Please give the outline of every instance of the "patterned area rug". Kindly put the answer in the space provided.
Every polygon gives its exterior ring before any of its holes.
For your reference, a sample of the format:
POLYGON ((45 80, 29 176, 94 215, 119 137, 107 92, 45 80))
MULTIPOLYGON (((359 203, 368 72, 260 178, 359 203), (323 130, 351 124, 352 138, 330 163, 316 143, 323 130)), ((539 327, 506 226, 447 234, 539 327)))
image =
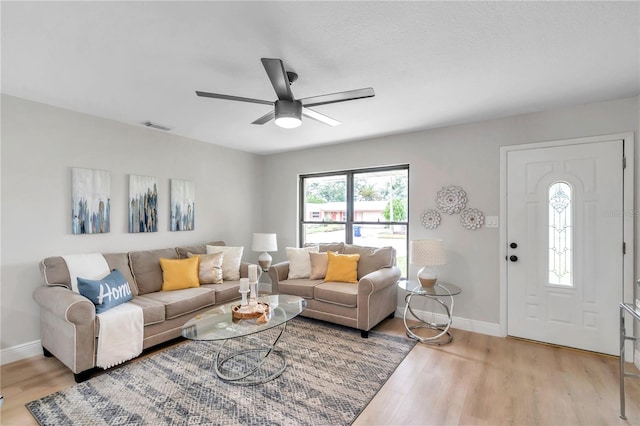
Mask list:
MULTIPOLYGON (((360 331, 319 321, 299 317, 290 321, 277 346, 286 355, 287 367, 280 377, 264 384, 254 385, 240 385, 223 382, 216 375, 213 365, 218 342, 189 341, 145 358, 134 361, 82 383, 27 404, 28 409, 41 425, 162 425, 233 425, 237 424, 300 425, 345 425, 353 422, 417 342, 403 337, 370 332, 368 339, 361 339, 360 331)), ((230 340, 236 349, 255 347, 253 337, 230 340)), ((276 338, 277 331, 272 329, 258 335, 262 339, 276 338)))

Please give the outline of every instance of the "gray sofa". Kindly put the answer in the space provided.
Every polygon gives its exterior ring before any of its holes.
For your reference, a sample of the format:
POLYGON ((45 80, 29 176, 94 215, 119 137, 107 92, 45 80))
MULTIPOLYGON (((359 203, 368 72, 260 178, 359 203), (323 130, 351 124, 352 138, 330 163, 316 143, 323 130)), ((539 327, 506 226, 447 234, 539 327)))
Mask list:
MULTIPOLYGON (((239 298, 239 281, 226 281, 222 283, 172 291, 161 291, 163 278, 160 258, 178 259, 187 257, 187 253, 206 254, 206 245, 225 245, 220 241, 205 244, 164 249, 103 254, 110 269, 119 269, 129 284, 134 299, 128 302, 142 307, 144 326, 143 350, 181 336, 181 328, 191 318, 215 305, 222 304, 239 298)), ((45 283, 34 291, 33 297, 40 307, 41 342, 45 356, 55 356, 73 372, 77 382, 87 380, 96 367, 97 338, 100 327, 94 304, 87 298, 71 290, 71 280, 68 268, 62 257, 48 257, 41 262, 40 267, 45 283)), ((248 277, 248 264, 243 262, 240 268, 240 277, 248 277)))
POLYGON ((272 293, 297 295, 306 299, 307 307, 300 315, 359 329, 363 338, 368 337, 368 331, 387 317, 393 317, 397 306, 397 283, 401 274, 400 269, 395 266, 395 249, 391 247, 376 248, 340 243, 319 244, 319 252, 331 251, 342 254, 359 254, 357 275, 358 283, 328 282, 323 279, 315 279, 305 278, 289 279, 289 260, 270 266, 269 275, 272 282, 272 293))

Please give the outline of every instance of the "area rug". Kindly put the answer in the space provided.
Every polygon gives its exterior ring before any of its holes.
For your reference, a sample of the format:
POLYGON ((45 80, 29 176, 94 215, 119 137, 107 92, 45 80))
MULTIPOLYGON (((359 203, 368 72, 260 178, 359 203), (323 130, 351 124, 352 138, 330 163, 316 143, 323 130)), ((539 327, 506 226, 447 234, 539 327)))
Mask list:
MULTIPOLYGON (((218 342, 189 341, 96 376, 86 381, 25 405, 40 425, 261 425, 348 425, 354 421, 417 342, 403 337, 370 331, 368 339, 360 338, 360 331, 319 321, 299 317, 290 321, 277 346, 286 355, 287 367, 280 377, 263 384, 245 386, 227 383, 218 378, 213 367, 218 342)), ((228 341, 238 346, 256 344, 248 338, 228 341)), ((259 334, 266 340, 264 333, 277 333, 272 330, 259 334)))

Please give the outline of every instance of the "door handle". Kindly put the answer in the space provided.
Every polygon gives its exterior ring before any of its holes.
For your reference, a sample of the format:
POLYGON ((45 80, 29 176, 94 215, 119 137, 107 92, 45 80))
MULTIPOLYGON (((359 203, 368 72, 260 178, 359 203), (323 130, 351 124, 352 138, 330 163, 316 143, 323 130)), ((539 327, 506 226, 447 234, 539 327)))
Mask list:
POLYGON ((518 257, 515 255, 511 255, 509 258, 510 261, 512 262, 516 262, 518 261, 518 257))
POLYGON ((510 244, 510 248, 514 249, 518 247, 518 244, 514 242, 513 242, 511 243, 510 244))

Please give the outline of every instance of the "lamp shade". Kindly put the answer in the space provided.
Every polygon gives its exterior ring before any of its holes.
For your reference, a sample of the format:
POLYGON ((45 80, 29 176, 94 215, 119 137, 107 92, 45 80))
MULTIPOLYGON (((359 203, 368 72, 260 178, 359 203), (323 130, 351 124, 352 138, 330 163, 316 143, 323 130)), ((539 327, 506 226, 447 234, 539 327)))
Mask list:
POLYGON ((419 266, 437 266, 446 264, 446 255, 444 249, 444 245, 442 240, 434 239, 429 239, 425 240, 414 240, 410 242, 410 248, 409 255, 411 264, 419 266))
POLYGON ((277 251, 277 237, 275 233, 254 233, 253 236, 252 250, 262 252, 277 251))

